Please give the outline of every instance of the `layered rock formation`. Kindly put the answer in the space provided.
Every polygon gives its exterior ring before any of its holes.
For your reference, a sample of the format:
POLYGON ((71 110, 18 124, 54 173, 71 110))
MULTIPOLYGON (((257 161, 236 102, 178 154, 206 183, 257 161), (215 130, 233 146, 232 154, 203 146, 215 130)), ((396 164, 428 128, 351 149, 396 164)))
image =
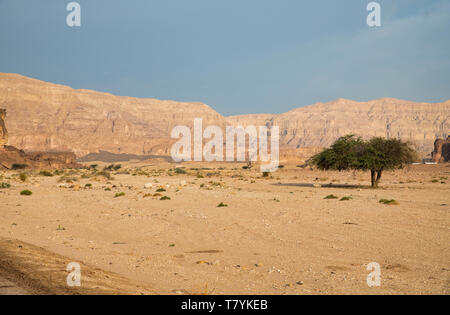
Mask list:
POLYGON ((6 110, 4 109, 0 109, 0 148, 8 143, 8 135, 5 124, 6 110))
POLYGON ((0 170, 3 169, 27 168, 31 169, 46 170, 70 168, 78 168, 82 166, 76 162, 76 154, 69 152, 25 152, 12 146, 4 146, 0 148, 0 170))
POLYGON ((432 161, 438 163, 449 162, 450 160, 450 133, 447 138, 448 139, 439 139, 435 141, 435 148, 432 154, 432 161))
POLYGON ((143 155, 169 155, 172 141, 169 136, 174 126, 182 125, 191 126, 195 118, 203 118, 204 124, 225 125, 225 118, 206 105, 199 103, 184 103, 172 101, 161 101, 153 99, 141 99, 115 96, 110 94, 84 90, 74 90, 68 87, 44 82, 13 74, 0 74, 0 104, 8 110, 9 143, 28 151, 74 151, 78 157, 101 150, 113 153, 127 153, 143 155))
POLYGON ((12 146, 6 145, 8 141, 8 134, 5 123, 6 117, 6 110, 0 108, 0 169, 13 169, 16 167, 24 168, 43 169, 75 168, 80 167, 80 166, 76 161, 76 157, 74 153, 68 152, 31 152, 27 153, 12 146))
POLYGON ((282 149, 292 150, 308 147, 326 147, 339 137, 348 134, 354 134, 366 137, 376 136, 396 137, 413 142, 418 150, 429 153, 433 150, 433 143, 436 138, 445 137, 450 126, 450 101, 435 104, 417 103, 393 99, 382 99, 365 102, 356 102, 342 99, 327 103, 320 103, 296 109, 281 115, 264 114, 236 116, 225 118, 205 104, 122 97, 88 90, 75 90, 65 86, 48 83, 13 74, 0 74, 0 105, 8 110, 9 144, 31 151, 73 151, 79 157, 92 153, 105 151, 117 154, 158 155, 169 155, 173 141, 170 137, 171 130, 178 125, 192 126, 195 118, 202 118, 204 125, 240 125, 271 126, 276 125, 280 127, 282 149))
POLYGON ((435 104, 425 103, 418 103, 394 99, 380 99, 367 102, 359 102, 341 99, 327 103, 320 103, 296 109, 283 114, 270 116, 259 116, 249 115, 229 117, 228 122, 232 124, 242 123, 247 124, 261 124, 270 126, 275 125, 280 126, 281 140, 281 146, 289 148, 314 147, 325 147, 330 145, 342 135, 353 134, 366 138, 377 136, 389 138, 393 137, 412 142, 418 151, 430 153, 435 139, 446 135, 450 127, 450 101, 435 104))

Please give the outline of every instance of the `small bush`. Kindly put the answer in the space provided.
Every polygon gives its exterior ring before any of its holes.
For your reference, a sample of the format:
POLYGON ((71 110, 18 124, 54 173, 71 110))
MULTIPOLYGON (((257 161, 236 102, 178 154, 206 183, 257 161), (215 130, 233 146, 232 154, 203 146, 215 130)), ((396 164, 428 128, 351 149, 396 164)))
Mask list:
POLYGON ((116 193, 114 197, 115 198, 121 197, 125 196, 125 193, 123 192, 119 192, 121 193, 116 193))
POLYGON ((62 176, 58 179, 59 184, 60 183, 64 182, 67 183, 72 183, 78 181, 78 178, 74 176, 64 175, 62 176))
POLYGON ((270 173, 268 172, 263 172, 262 177, 266 178, 269 177, 270 173))
POLYGON ((343 197, 339 200, 342 201, 348 201, 353 199, 353 198, 349 196, 344 196, 346 197, 343 197))
POLYGON ((397 201, 392 199, 393 200, 384 199, 382 199, 378 202, 386 205, 399 205, 399 201, 398 203, 397 201))
POLYGON ((27 180, 28 176, 26 173, 23 173, 19 174, 19 177, 22 182, 25 182, 27 180))
POLYGON ((171 200, 171 198, 167 196, 164 196, 159 199, 161 200, 171 200))
POLYGON ((20 192, 20 195, 27 196, 33 195, 31 194, 33 193, 29 190, 24 190, 20 192))
POLYGON ((217 207, 219 208, 224 207, 228 207, 228 205, 223 203, 222 201, 217 207))
POLYGON ((85 185, 85 188, 92 188, 92 184, 88 183, 85 185))
POLYGON ((7 189, 11 187, 12 186, 8 183, 6 183, 2 182, 1 184, 0 182, 0 189, 7 189))
POLYGON ((40 171, 39 175, 43 176, 50 177, 54 176, 53 173, 49 172, 50 171, 42 170, 44 171, 40 171))
POLYGON ((332 194, 327 196, 323 199, 338 199, 340 198, 332 194))
POLYGON ((65 173, 64 172, 63 170, 55 170, 54 173, 54 175, 59 176, 65 173))
POLYGON ((26 164, 12 164, 12 170, 19 170, 27 168, 29 166, 26 164))
POLYGON ((175 171, 176 174, 187 174, 186 170, 181 168, 176 168, 175 171))
POLYGON ((160 188, 155 191, 157 192, 166 192, 166 189, 162 188, 160 188))
POLYGON ((104 171, 99 172, 95 175, 100 176, 105 177, 105 178, 110 180, 111 178, 111 176, 109 172, 104 170, 104 171))

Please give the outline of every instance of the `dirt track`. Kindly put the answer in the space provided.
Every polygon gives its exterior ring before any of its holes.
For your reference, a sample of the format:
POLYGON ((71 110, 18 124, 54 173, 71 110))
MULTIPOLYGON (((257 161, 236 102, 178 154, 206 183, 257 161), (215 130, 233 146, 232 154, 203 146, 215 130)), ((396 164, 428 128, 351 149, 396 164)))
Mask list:
POLYGON ((114 274, 105 272, 82 264, 82 287, 68 287, 66 283, 66 278, 68 274, 66 267, 70 259, 50 252, 38 247, 15 240, 0 238, 0 295, 17 294, 60 295, 75 295, 94 294, 98 295, 111 294, 148 294, 154 292, 131 284, 127 280, 114 274))

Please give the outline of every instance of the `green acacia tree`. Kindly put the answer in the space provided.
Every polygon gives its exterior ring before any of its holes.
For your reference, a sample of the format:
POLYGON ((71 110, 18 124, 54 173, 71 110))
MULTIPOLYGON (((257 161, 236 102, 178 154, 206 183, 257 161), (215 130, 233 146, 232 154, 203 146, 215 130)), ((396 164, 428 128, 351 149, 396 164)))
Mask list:
POLYGON ((366 141, 352 135, 348 135, 340 138, 329 148, 314 156, 311 161, 315 165, 320 169, 325 170, 371 170, 371 183, 373 188, 377 188, 381 179, 383 171, 402 168, 407 165, 413 162, 417 159, 416 153, 409 143, 403 142, 397 139, 385 139, 380 137, 376 137, 366 141))

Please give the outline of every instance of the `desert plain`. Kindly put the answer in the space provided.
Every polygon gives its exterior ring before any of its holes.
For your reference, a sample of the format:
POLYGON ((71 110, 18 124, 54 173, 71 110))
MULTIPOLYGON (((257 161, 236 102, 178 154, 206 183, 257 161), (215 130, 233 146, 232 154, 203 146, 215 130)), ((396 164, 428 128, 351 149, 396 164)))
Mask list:
POLYGON ((370 175, 366 172, 328 172, 288 165, 264 178, 258 167, 243 170, 243 163, 184 163, 180 165, 159 160, 124 162, 118 167, 103 171, 108 164, 102 162, 86 163, 84 169, 42 172, 22 170, 0 172, 0 183, 8 183, 0 191, 0 276, 19 285, 26 293, 97 294, 417 294, 450 294, 450 164, 426 165, 412 165, 404 169, 385 173, 379 189, 370 189, 370 175), (67 267, 72 261, 81 264, 81 287, 67 287, 67 267), (370 273, 366 266, 374 262, 381 266, 381 286, 370 287, 366 281, 370 273), (23 190, 29 190, 32 195, 20 195, 23 190), (382 199, 389 200, 388 204, 380 203, 382 199))

